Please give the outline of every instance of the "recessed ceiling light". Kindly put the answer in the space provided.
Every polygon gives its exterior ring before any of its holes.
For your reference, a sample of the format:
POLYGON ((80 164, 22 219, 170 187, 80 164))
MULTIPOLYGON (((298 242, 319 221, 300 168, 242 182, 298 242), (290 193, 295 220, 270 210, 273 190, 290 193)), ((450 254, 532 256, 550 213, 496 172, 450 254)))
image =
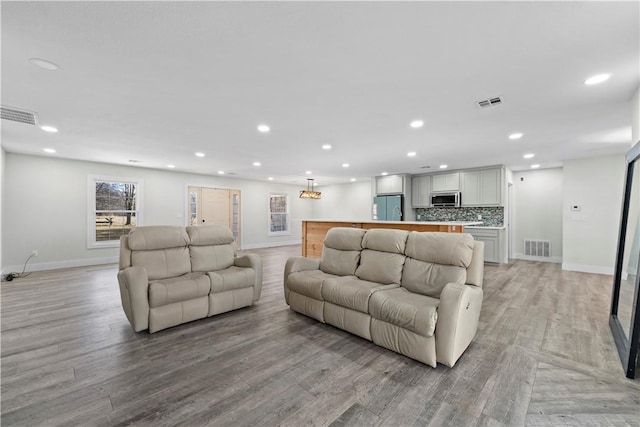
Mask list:
POLYGON ((407 155, 409 157, 414 157, 416 156, 416 152, 408 152, 407 155))
POLYGON ((511 133, 508 138, 511 140, 515 140, 519 139, 523 137, 523 133, 511 133))
POLYGON ((54 133, 58 132, 58 129, 55 127, 47 125, 44 125, 40 127, 42 130, 47 132, 54 133))
POLYGON ((445 169, 448 168, 448 165, 446 164, 442 164, 438 167, 441 169, 445 169))
POLYGON ((39 67, 50 71, 54 71, 59 69, 59 66, 49 61, 39 58, 32 58, 28 61, 34 65, 38 66, 39 67))
POLYGON ((524 155, 523 156, 524 159, 529 159, 534 157, 536 155, 532 153, 528 153, 524 155))
POLYGON ((270 127, 267 125, 265 124, 261 124, 257 126, 258 131, 262 133, 267 133, 270 131, 270 127))
POLYGON ((419 128, 423 127, 424 123, 424 121, 422 120, 415 120, 411 122, 410 125, 413 128, 419 128))
POLYGON ((312 174, 312 171, 306 171, 305 173, 308 175, 312 174))
POLYGON ((218 174, 223 175, 225 174, 225 172, 221 170, 220 171, 219 169, 218 174))
POLYGON ((257 162, 253 162, 253 166, 261 166, 261 163, 256 161, 257 162))
POLYGON ((171 164, 167 165, 167 168, 175 168, 175 165, 171 164))
POLYGON ((388 174, 388 172, 382 172, 381 175, 383 176, 387 176, 388 174))
POLYGON ((329 144, 324 144, 323 146, 322 144, 322 149, 325 150, 331 150, 332 146, 329 144))
POLYGON ((532 170, 533 169, 536 169, 540 167, 540 164, 535 164, 531 165, 532 170))
POLYGON ((343 163, 342 166, 344 168, 348 168, 350 166, 349 163, 343 163))
POLYGON ((351 182, 355 182, 356 180, 356 178, 351 178, 350 180, 351 182))
POLYGON ((593 76, 585 80, 584 83, 586 85, 593 85, 601 83, 607 81, 611 76, 611 74, 606 73, 593 76))
POLYGON ((47 153, 56 153, 56 150, 51 148, 45 148, 43 151, 47 153))
POLYGON ((195 155, 197 157, 205 157, 205 154, 201 152, 196 152, 195 155))
POLYGON ((268 177, 268 180, 272 181, 275 179, 272 177, 268 177))

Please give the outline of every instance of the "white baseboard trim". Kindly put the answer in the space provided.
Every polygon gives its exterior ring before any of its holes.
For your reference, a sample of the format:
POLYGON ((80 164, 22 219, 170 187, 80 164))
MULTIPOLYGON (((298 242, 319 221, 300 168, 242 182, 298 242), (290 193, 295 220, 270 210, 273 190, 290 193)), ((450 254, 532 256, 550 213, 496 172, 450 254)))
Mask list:
POLYGON ((614 275, 614 268, 606 266, 586 265, 570 263, 562 263, 562 269, 564 270, 582 272, 599 274, 610 275, 614 275))
POLYGON ((241 250, 252 249, 259 249, 264 248, 275 247, 295 245, 299 245, 302 243, 301 238, 300 240, 282 241, 275 242, 271 243, 247 244, 242 246, 241 250))
MULTIPOLYGON (((90 258, 50 262, 36 263, 28 263, 27 265, 26 272, 50 270, 97 265, 118 263, 119 259, 117 255, 112 257, 90 258)), ((25 265, 9 265, 2 268, 2 275, 10 273, 21 273, 25 265)))
POLYGON ((517 253, 513 255, 513 259, 517 259, 533 261, 544 262, 558 263, 562 263, 562 258, 560 257, 544 257, 530 256, 519 253, 517 253))

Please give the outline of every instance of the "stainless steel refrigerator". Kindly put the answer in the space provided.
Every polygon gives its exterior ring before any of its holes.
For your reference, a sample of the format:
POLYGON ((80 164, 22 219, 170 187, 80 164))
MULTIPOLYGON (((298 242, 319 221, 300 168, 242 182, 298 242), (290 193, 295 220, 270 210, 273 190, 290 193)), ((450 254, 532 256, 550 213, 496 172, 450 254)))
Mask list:
POLYGON ((392 196, 380 196, 374 197, 373 206, 372 219, 374 220, 403 221, 402 202, 402 195, 394 195, 392 196))

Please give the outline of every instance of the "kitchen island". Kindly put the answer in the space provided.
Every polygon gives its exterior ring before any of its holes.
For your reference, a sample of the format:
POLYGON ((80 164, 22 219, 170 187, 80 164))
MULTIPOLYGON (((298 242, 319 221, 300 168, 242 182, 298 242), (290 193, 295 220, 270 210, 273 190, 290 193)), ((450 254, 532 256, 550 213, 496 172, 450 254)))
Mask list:
POLYGON ((325 236, 328 230, 335 227, 350 227, 368 229, 376 228, 399 229, 410 231, 432 231, 462 233, 465 226, 481 225, 482 221, 473 222, 449 221, 349 221, 322 220, 308 220, 302 222, 302 255, 307 257, 316 258, 320 258, 322 253, 322 249, 325 236))

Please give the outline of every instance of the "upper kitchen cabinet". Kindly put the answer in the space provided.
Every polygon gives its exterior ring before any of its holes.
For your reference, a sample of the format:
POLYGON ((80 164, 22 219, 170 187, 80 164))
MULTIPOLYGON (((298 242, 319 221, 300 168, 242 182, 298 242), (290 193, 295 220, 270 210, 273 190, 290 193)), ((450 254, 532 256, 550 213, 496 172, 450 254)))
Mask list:
POLYGON ((412 177, 412 183, 411 187, 412 193, 412 208, 425 208, 430 207, 431 178, 432 176, 426 175, 416 176, 412 177))
POLYGON ((489 169, 470 171, 464 171, 460 173, 462 206, 501 206, 503 202, 502 199, 503 177, 504 173, 502 168, 489 169))
POLYGON ((457 172, 453 173, 440 174, 432 175, 431 191, 435 192, 450 191, 456 191, 460 190, 460 174, 457 172))
POLYGON ((380 176, 376 177, 376 191, 377 195, 387 195, 404 194, 404 175, 389 175, 387 176, 380 176))

